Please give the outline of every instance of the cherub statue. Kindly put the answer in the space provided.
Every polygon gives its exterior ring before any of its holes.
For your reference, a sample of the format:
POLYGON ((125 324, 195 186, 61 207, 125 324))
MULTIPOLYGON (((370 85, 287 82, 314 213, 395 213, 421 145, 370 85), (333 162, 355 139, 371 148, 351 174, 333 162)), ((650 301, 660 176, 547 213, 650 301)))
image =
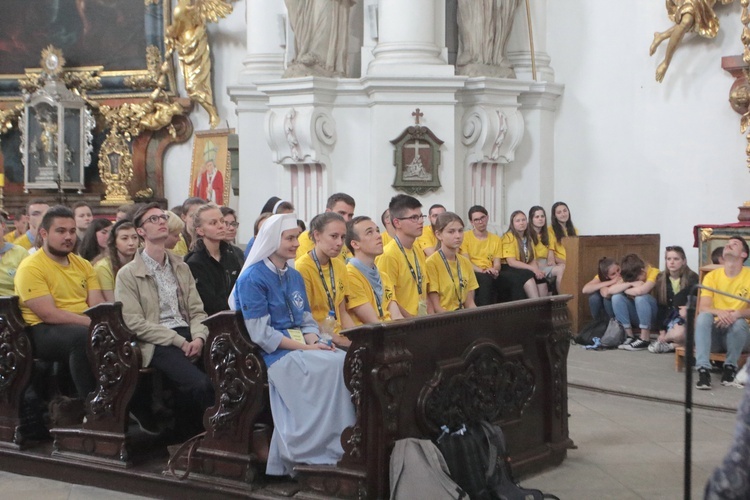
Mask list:
POLYGON ((173 23, 167 28, 165 40, 167 56, 176 50, 182 69, 186 90, 191 99, 199 103, 209 114, 211 127, 215 129, 220 120, 213 99, 211 80, 211 70, 210 51, 206 26, 207 22, 216 22, 230 14, 234 8, 225 0, 179 0, 173 12, 173 23))
MULTIPOLYGON (((676 49, 687 32, 696 32, 701 36, 707 38, 713 38, 717 35, 719 28, 719 21, 713 9, 717 0, 666 0, 666 5, 668 16, 676 24, 664 32, 658 32, 654 34, 654 39, 650 47, 649 54, 653 55, 660 44, 665 40, 669 39, 664 60, 657 66, 656 77, 657 82, 662 82, 676 49)), ((722 4, 729 4, 734 0, 718 0, 722 4)))

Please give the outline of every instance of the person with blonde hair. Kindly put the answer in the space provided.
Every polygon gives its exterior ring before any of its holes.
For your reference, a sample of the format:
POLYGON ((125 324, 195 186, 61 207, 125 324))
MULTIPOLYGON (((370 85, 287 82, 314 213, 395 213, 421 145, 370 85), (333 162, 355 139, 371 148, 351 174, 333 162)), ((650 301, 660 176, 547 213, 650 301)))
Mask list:
POLYGON ((185 226, 183 221, 178 215, 171 211, 164 211, 168 218, 167 223, 168 233, 168 237, 165 243, 165 248, 168 250, 174 250, 177 245, 181 240, 181 236, 185 226))

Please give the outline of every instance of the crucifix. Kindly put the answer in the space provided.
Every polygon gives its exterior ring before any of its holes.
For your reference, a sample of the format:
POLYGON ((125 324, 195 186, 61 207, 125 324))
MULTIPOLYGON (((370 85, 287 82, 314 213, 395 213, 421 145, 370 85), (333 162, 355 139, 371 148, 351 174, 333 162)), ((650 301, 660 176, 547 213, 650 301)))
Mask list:
MULTIPOLYGON (((404 148, 412 149, 414 154, 414 159, 419 157, 421 160, 420 149, 428 149, 431 147, 427 144, 419 143, 419 140, 414 140, 414 143, 409 145, 405 145, 404 148)), ((418 116, 417 119, 418 122, 418 116)))
POLYGON ((420 118, 424 116, 424 114, 420 112, 420 108, 416 108, 416 109, 411 115, 415 117, 415 122, 418 126, 420 123, 420 118))

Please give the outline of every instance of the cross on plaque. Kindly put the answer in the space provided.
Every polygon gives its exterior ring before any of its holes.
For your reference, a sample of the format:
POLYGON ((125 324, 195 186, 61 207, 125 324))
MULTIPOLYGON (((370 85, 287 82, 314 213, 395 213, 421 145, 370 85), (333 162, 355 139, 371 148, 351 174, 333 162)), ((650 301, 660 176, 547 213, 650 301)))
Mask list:
MULTIPOLYGON (((414 154, 414 158, 421 157, 420 152, 421 149, 428 149, 431 147, 427 144, 424 144, 419 142, 419 140, 415 140, 413 144, 407 145, 403 147, 405 148, 412 149, 414 154)), ((418 121, 418 116, 417 119, 418 121)))
POLYGON ((411 115, 415 117, 415 121, 418 126, 420 123, 420 118, 424 116, 424 114, 420 112, 420 108, 416 108, 416 109, 411 115))

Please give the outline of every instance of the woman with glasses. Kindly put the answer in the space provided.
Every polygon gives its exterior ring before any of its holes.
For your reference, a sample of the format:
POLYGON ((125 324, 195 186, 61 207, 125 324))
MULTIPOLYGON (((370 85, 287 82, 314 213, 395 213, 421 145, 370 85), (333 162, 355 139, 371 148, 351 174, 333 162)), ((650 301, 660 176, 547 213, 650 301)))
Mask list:
POLYGON ((699 282, 698 274, 691 270, 687 264, 686 255, 683 248, 679 246, 667 246, 665 253, 665 270, 659 273, 656 279, 655 292, 658 309, 656 323, 659 328, 659 336, 657 340, 649 345, 648 350, 653 353, 666 353, 675 351, 675 345, 684 345, 685 335, 685 307, 687 295, 692 287, 699 282))
POLYGON ((231 245, 231 248, 237 256, 240 262, 244 262, 244 254, 243 250, 236 246, 236 236, 240 224, 237 220, 237 215, 234 209, 224 206, 220 207, 221 212, 224 217, 226 225, 224 241, 231 245))
POLYGON ((203 302, 205 312, 209 316, 229 308, 228 297, 239 275, 243 261, 239 260, 231 245, 225 241, 226 223, 221 211, 217 205, 210 203, 201 206, 193 213, 193 231, 191 235, 192 247, 184 260, 190 268, 192 274, 195 279, 198 292, 203 302))
POLYGON ((313 317, 322 327, 327 318, 332 315, 336 318, 333 331, 323 332, 331 335, 335 344, 344 347, 350 346, 350 340, 339 334, 342 329, 354 327, 354 323, 347 311, 345 298, 348 293, 348 273, 345 262, 339 258, 346 233, 346 224, 342 216, 334 212, 325 212, 316 216, 311 220, 309 233, 314 245, 313 249, 295 260, 295 268, 302 276, 313 317))
POLYGON ((501 267, 502 244, 500 237, 488 231, 488 212, 483 206, 475 205, 470 208, 468 212, 469 221, 472 226, 472 230, 464 233, 464 239, 459 252, 471 261, 474 273, 479 286, 475 293, 475 302, 477 306, 489 305, 497 302, 497 280, 501 267))

